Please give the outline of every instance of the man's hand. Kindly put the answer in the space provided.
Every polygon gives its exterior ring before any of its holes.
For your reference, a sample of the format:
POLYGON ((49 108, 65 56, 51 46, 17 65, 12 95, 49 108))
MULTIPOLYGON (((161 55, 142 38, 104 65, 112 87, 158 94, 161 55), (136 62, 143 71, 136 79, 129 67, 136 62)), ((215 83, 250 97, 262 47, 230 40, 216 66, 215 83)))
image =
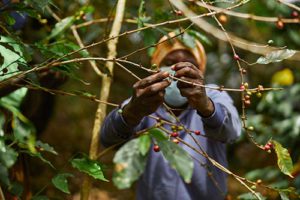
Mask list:
MULTIPOLYGON (((211 115, 214 111, 214 107, 212 102, 211 101, 207 96, 204 87, 201 87, 186 83, 179 81, 178 80, 177 86, 179 89, 181 93, 181 95, 187 98, 190 106, 197 110, 201 115, 202 116, 207 117, 211 115)), ((176 71, 175 77, 179 78, 186 81, 193 83, 204 85, 204 76, 202 72, 196 66, 191 63, 187 62, 180 62, 172 67, 172 69, 176 71)))
POLYGON ((164 102, 164 98, 165 88, 169 86, 171 82, 166 79, 170 74, 167 72, 160 72, 153 75, 147 77, 137 82, 133 85, 134 91, 133 97, 128 104, 124 107, 123 112, 123 116, 125 121, 130 125, 137 125, 143 117, 148 115, 156 111, 159 106, 164 102))

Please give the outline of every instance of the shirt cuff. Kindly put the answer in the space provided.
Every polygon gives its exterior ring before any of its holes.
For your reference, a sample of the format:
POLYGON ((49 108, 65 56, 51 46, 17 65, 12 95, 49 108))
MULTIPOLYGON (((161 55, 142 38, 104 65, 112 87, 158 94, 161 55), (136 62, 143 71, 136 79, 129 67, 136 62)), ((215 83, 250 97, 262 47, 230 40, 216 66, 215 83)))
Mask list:
POLYGON ((223 110, 221 105, 218 103, 214 103, 212 100, 215 109, 212 115, 208 117, 202 117, 202 120, 205 125, 211 128, 216 128, 221 126, 224 120, 225 116, 224 110, 223 110))
POLYGON ((132 135, 134 128, 135 127, 130 127, 126 122, 123 117, 121 112, 118 111, 120 110, 117 110, 114 115, 113 118, 114 124, 114 128, 118 137, 124 139, 128 139, 132 135))

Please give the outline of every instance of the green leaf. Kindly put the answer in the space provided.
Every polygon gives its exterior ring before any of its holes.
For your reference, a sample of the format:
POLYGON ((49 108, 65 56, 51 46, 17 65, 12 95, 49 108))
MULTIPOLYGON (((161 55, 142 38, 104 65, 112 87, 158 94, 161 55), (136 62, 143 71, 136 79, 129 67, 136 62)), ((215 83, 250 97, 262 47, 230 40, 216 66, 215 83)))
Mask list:
POLYGON ((67 17, 63 19, 55 25, 54 29, 51 32, 47 39, 48 39, 48 40, 57 36, 62 33, 67 29, 74 23, 75 19, 75 17, 74 16, 71 16, 67 17))
POLYGON ((166 140, 157 140, 157 144, 158 144, 164 157, 169 163, 171 167, 175 169, 184 180, 186 183, 190 183, 191 181, 192 176, 194 167, 194 163, 193 160, 187 152, 180 146, 170 141, 166 140))
POLYGON ((289 200, 289 199, 288 195, 284 192, 279 192, 280 196, 282 200, 289 200))
POLYGON ((33 153, 37 152, 36 151, 35 146, 35 129, 33 125, 25 118, 25 121, 24 118, 22 122, 19 117, 19 116, 13 118, 12 126, 14 134, 15 139, 22 144, 18 144, 20 145, 25 145, 25 148, 27 148, 33 153))
POLYGON ((3 16, 5 21, 6 21, 7 24, 11 26, 15 24, 16 21, 15 20, 9 13, 6 13, 1 16, 3 16))
MULTIPOLYGON (((21 112, 19 111, 20 107, 20 106, 28 90, 25 88, 21 88, 0 99, 0 105, 2 106, 6 106, 2 104, 4 104, 9 105, 15 108, 20 114, 21 112)), ((9 109, 11 107, 5 107, 8 109, 17 115, 19 114, 15 113, 15 110, 9 109)))
POLYGON ((95 10, 95 8, 91 5, 86 5, 82 7, 79 11, 80 14, 81 10, 83 12, 86 14, 90 14, 94 12, 95 10))
POLYGON ((279 62, 285 59, 287 59, 293 56, 296 52, 296 51, 288 49, 283 49, 285 50, 281 50, 273 51, 269 53, 265 56, 260 57, 256 62, 258 64, 267 64, 277 62, 279 62))
POLYGON ((195 38, 189 34, 185 32, 183 35, 183 37, 181 41, 182 41, 184 45, 192 49, 195 48, 196 44, 195 42, 195 38))
POLYGON ((203 42, 207 44, 208 45, 212 45, 211 41, 203 34, 197 31, 193 30, 188 30, 187 33, 197 39, 201 42, 203 42))
POLYGON ((144 27, 144 21, 145 17, 146 13, 145 15, 146 10, 145 5, 145 0, 141 0, 141 1, 138 12, 138 28, 144 27))
POLYGON ((0 183, 1 183, 6 186, 9 186, 10 184, 9 175, 7 167, 4 167, 0 162, 0 183))
POLYGON ((149 135, 148 134, 144 134, 146 135, 143 135, 138 138, 139 142, 139 150, 141 154, 141 155, 145 156, 148 152, 150 148, 151 144, 151 139, 149 135))
MULTIPOLYGON (((243 200, 257 200, 257 197, 251 193, 249 192, 250 193, 245 193, 238 196, 238 199, 243 200)), ((260 200, 265 200, 267 199, 263 196, 262 195, 262 194, 257 192, 255 193, 259 196, 260 200)))
POLYGON ((161 130, 157 128, 153 128, 148 131, 151 135, 152 136, 158 141, 161 141, 166 140, 169 138, 165 135, 167 134, 165 133, 161 130))
POLYGON ((144 171, 146 165, 147 157, 142 155, 140 152, 139 148, 140 140, 138 139, 133 139, 128 142, 121 147, 115 155, 113 161, 115 164, 115 171, 113 177, 113 181, 116 186, 120 189, 125 189, 130 188, 133 182, 137 180, 144 171))
POLYGON ((4 167, 8 168, 12 167, 15 163, 17 159, 18 155, 18 154, 14 149, 7 147, 6 148, 2 148, 0 151, 0 162, 4 167))
POLYGON ((0 60, 1 61, 0 66, 0 71, 7 70, 6 74, 0 76, 0 81, 4 80, 14 75, 19 73, 18 67, 21 65, 27 65, 27 63, 25 59, 24 58, 22 45, 11 38, 10 37, 0 36, 0 56, 2 57, 0 60))
POLYGON ((103 175, 101 164, 97 161, 89 159, 87 156, 82 157, 84 158, 76 158, 72 160, 71 161, 72 166, 80 171, 85 173, 96 179, 109 182, 108 181, 104 176, 104 173, 103 175))
POLYGON ((46 151, 56 155, 58 154, 53 147, 46 143, 44 143, 40 141, 36 141, 35 145, 37 149, 38 147, 39 151, 46 151))
POLYGON ((26 0, 26 2, 34 8, 38 10, 40 11, 38 12, 44 12, 45 8, 51 3, 51 0, 26 0))
POLYGON ((73 177, 73 175, 69 173, 60 173, 62 174, 58 174, 53 178, 52 179, 52 183, 56 188, 65 193, 70 194, 70 192, 68 186, 68 182, 67 178, 69 177, 73 177))
POLYGON ((296 199, 300 199, 300 195, 297 193, 297 189, 293 187, 286 188, 284 189, 280 189, 275 187, 271 188, 275 190, 279 193, 282 200, 296 199))
POLYGON ((282 146, 281 144, 276 141, 272 140, 272 143, 274 147, 275 151, 277 155, 277 162, 278 166, 283 173, 293 178, 292 174, 291 174, 293 169, 293 165, 292 160, 288 151, 288 150, 283 147, 282 146))
POLYGON ((17 182, 14 182, 10 184, 8 189, 10 193, 16 196, 20 197, 22 194, 24 190, 23 185, 21 183, 17 182))
MULTIPOLYGON (((144 44, 145 46, 149 46, 154 44, 156 43, 156 39, 155 32, 151 29, 147 29, 142 32, 143 34, 144 44)), ((149 56, 152 56, 155 50, 155 49, 156 48, 152 47, 148 49, 147 52, 149 56)))

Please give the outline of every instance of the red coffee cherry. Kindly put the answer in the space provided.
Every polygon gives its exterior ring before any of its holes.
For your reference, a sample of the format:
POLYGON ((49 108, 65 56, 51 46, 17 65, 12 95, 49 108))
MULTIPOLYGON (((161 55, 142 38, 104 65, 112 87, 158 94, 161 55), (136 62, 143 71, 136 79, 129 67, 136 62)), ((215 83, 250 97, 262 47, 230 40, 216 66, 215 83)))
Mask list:
POLYGON ((293 12, 292 10, 291 17, 296 18, 300 17, 299 16, 299 13, 298 12, 294 10, 293 12))
POLYGON ((240 60, 240 59, 239 55, 235 54, 234 53, 234 58, 233 56, 234 60, 240 60))
POLYGON ((153 149, 155 152, 159 152, 160 151, 160 147, 158 145, 154 145, 153 149))
POLYGON ((171 135, 171 137, 178 137, 179 136, 178 132, 172 132, 171 135))
POLYGON ((201 132, 198 130, 197 130, 193 132, 197 135, 201 135, 201 132))
POLYGON ((267 143, 264 147, 264 150, 267 151, 271 149, 271 148, 267 143))
POLYGON ((251 105, 251 101, 249 100, 245 100, 244 103, 246 107, 247 105, 247 107, 251 105))
POLYGON ((245 86, 243 85, 241 85, 240 88, 243 92, 245 90, 245 86))
POLYGON ((277 28, 280 29, 280 30, 284 28, 284 23, 280 20, 279 19, 276 23, 277 28))

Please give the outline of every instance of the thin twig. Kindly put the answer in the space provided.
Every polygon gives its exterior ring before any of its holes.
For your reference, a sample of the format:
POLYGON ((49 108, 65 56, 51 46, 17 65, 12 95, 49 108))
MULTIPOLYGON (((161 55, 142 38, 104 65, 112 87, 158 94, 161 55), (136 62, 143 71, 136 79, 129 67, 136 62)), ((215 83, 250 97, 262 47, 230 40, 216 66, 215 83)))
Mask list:
POLYGON ((4 197, 3 191, 1 185, 0 186, 0 200, 5 200, 5 195, 4 197))
POLYGON ((291 3, 287 2, 283 0, 276 0, 279 2, 287 6, 300 12, 300 8, 297 6, 291 3))

